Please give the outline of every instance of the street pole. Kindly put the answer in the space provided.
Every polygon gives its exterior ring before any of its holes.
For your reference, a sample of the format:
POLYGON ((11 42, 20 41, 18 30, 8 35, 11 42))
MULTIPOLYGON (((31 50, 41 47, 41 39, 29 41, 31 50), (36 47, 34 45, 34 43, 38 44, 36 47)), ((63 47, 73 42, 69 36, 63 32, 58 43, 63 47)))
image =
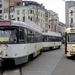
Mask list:
POLYGON ((36 6, 37 11, 37 15, 36 20, 38 26, 38 7, 36 6))
POLYGON ((10 21, 10 0, 9 1, 9 12, 8 17, 10 21))

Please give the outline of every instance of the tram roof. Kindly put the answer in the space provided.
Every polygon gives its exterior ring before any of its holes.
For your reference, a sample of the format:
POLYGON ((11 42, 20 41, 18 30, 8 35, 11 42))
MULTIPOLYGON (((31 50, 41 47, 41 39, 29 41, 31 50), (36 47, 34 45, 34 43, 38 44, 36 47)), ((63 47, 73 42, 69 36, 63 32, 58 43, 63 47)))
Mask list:
POLYGON ((24 27, 28 29, 30 29, 37 32, 42 33, 42 30, 38 27, 33 25, 33 26, 28 24, 24 22, 18 21, 12 21, 12 25, 15 26, 19 26, 24 27))
POLYGON ((66 29, 65 32, 70 33, 70 32, 74 32, 75 34, 75 27, 70 27, 66 29))
POLYGON ((57 32, 55 32, 49 31, 51 32, 43 33, 43 35, 53 36, 57 36, 61 37, 61 34, 57 32))
MULTIPOLYGON (((31 30, 41 33, 42 33, 42 29, 37 25, 34 25, 26 23, 21 21, 12 20, 10 21, 11 23, 12 24, 8 26, 15 26, 24 27, 31 30)), ((8 20, 5 20, 6 23, 8 20)), ((4 20, 1 21, 4 22, 4 20)), ((3 26, 4 26, 4 25, 3 24, 3 26)), ((6 24, 6 26, 7 26, 7 25, 6 24)))

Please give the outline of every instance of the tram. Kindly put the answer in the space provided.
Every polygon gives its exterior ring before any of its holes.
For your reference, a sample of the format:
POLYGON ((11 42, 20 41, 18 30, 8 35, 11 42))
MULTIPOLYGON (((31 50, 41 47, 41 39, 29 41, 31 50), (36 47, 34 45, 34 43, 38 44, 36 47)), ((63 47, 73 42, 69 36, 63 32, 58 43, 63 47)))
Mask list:
POLYGON ((65 53, 67 57, 69 57, 75 55, 75 27, 70 27, 66 29, 65 34, 65 53))
POLYGON ((62 37, 60 33, 56 32, 50 32, 52 31, 45 33, 43 33, 43 50, 53 49, 60 48, 62 44, 61 39, 62 37))
POLYGON ((40 54, 41 54, 43 48, 42 41, 42 30, 38 27, 35 26, 35 27, 24 22, 18 21, 11 21, 1 20, 0 23, 0 58, 1 58, 3 63, 8 65, 11 64, 10 61, 15 65, 23 64, 24 63, 28 61, 31 57, 35 57, 39 55, 40 54), (7 62, 9 63, 6 63, 7 62))

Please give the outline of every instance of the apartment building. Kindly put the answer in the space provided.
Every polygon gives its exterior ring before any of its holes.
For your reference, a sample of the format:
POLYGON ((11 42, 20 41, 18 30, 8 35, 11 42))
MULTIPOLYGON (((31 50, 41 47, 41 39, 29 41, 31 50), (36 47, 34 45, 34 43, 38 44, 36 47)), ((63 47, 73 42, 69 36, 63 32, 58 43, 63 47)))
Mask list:
POLYGON ((23 1, 18 3, 17 1, 15 4, 15 19, 18 20, 25 21, 25 18, 28 18, 29 19, 41 27, 43 31, 46 31, 45 22, 45 9, 43 5, 33 1, 23 1))
MULTIPOLYGON (((14 6, 11 6, 10 9, 10 19, 14 19, 15 18, 14 13, 15 15, 14 6)), ((9 13, 9 8, 6 8, 4 11, 4 20, 8 20, 9 19, 9 15, 8 11, 9 13)))
POLYGON ((23 0, 1 0, 0 1, 0 18, 4 19, 4 11, 7 10, 5 9, 9 7, 9 1, 10 1, 10 5, 11 5, 15 2, 18 2, 23 0))
POLYGON ((62 34, 62 36, 65 35, 66 25, 64 24, 65 23, 59 22, 58 27, 58 32, 62 34))
POLYGON ((74 26, 75 24, 75 6, 73 6, 69 8, 69 27, 74 26))
POLYGON ((66 1, 65 4, 65 21, 66 27, 69 27, 70 26, 69 23, 70 20, 69 19, 70 17, 69 16, 70 12, 69 14, 69 8, 75 6, 75 1, 66 1))
POLYGON ((4 19, 3 18, 4 16, 4 12, 5 4, 7 8, 8 6, 8 5, 6 1, 4 0, 0 0, 0 18, 4 19))
POLYGON ((59 17, 57 13, 51 10, 48 10, 49 14, 49 19, 50 27, 51 31, 58 32, 58 29, 59 17))

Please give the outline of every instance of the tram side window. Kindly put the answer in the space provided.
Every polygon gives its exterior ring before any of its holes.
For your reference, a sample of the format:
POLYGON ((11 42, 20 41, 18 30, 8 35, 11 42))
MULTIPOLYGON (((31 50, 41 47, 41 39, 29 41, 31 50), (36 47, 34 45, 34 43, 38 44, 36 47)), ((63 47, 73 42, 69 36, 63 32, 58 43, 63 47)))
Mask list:
POLYGON ((25 39, 25 42, 27 42, 27 29, 24 29, 25 37, 24 35, 25 39))
POLYGON ((35 32, 35 40, 37 43, 39 39, 38 38, 38 34, 39 33, 35 32))
POLYGON ((54 37, 53 35, 51 40, 52 40, 53 43, 54 41, 54 37))
POLYGON ((21 29, 20 27, 19 32, 19 42, 21 43, 25 43, 25 38, 24 29, 21 29))
POLYGON ((46 42, 47 42, 47 36, 43 36, 43 41, 46 42))
POLYGON ((16 30, 12 30, 10 34, 10 31, 8 35, 9 39, 9 42, 12 43, 17 43, 17 30, 15 29, 16 30), (9 35, 10 35, 10 36, 9 37, 9 35))
POLYGON ((42 35, 41 34, 36 32, 35 36, 36 42, 42 42, 42 35))
POLYGON ((52 40, 52 36, 48 36, 48 41, 51 42, 52 40))
POLYGON ((40 35, 39 38, 39 42, 42 42, 43 41, 43 37, 42 34, 38 34, 40 35))
POLYGON ((28 30, 27 41, 29 43, 30 43, 34 42, 35 38, 34 36, 34 32, 30 30, 28 30))

